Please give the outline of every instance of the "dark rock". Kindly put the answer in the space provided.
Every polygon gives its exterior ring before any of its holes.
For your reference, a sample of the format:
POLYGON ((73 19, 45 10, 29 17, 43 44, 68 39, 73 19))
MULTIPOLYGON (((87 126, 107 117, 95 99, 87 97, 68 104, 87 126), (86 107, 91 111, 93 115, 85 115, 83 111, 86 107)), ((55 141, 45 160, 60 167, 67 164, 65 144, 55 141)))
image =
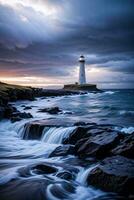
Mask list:
POLYGON ((93 157, 91 156, 101 159, 99 158, 104 158, 110 154, 110 150, 116 146, 119 142, 120 141, 120 137, 117 132, 104 132, 101 134, 97 134, 99 135, 92 136, 84 140, 79 141, 76 145, 75 147, 77 152, 76 153, 80 158, 93 157))
POLYGON ((23 139, 37 139, 41 138, 42 132, 44 128, 44 125, 43 124, 35 123, 28 123, 26 124, 25 125, 25 129, 23 139))
POLYGON ((52 108, 48 108, 40 109, 39 112, 46 112, 50 114, 57 114, 62 111, 58 108, 60 107, 50 107, 52 108))
POLYGON ((11 92, 14 94, 10 96, 16 96, 17 98, 17 100, 34 100, 34 93, 32 89, 33 88, 30 88, 26 89, 13 89, 15 90, 11 92))
POLYGON ((15 110, 16 109, 11 106, 8 106, 8 104, 5 108, 5 112, 4 117, 6 118, 10 118, 15 110))
POLYGON ((130 159, 120 156, 112 156, 114 157, 107 158, 103 160, 99 166, 92 170, 88 176, 87 181, 89 185, 92 185, 105 191, 119 193, 126 195, 130 195, 130 194, 134 195, 133 184, 134 186, 134 160, 130 159))
POLYGON ((80 92, 75 91, 71 91, 60 89, 44 89, 40 90, 40 91, 38 95, 38 96, 43 97, 43 96, 46 97, 51 97, 49 96, 54 97, 58 96, 71 95, 80 94, 80 92))
POLYGON ((22 113, 18 111, 18 112, 13 113, 12 116, 13 117, 18 117, 26 119, 28 118, 32 118, 32 115, 29 113, 24 112, 22 113))
POLYGON ((22 120, 22 118, 18 116, 14 117, 11 117, 11 121, 12 123, 22 120))
POLYGON ((62 156, 73 155, 75 153, 74 146, 68 145, 63 145, 65 146, 60 146, 55 149, 49 156, 50 157, 62 156))
POLYGON ((35 170, 37 174, 49 174, 57 172, 57 169, 56 168, 51 166, 52 165, 44 164, 40 164, 35 166, 31 169, 35 170))
POLYGON ((134 159, 134 134, 130 135, 129 135, 125 137, 117 147, 112 150, 112 153, 115 155, 120 155, 130 158, 134 159))
POLYGON ((60 172, 56 175, 62 179, 69 180, 70 180, 74 179, 74 175, 68 171, 62 171, 64 172, 60 172))
POLYGON ((88 127, 79 127, 75 129, 68 137, 63 140, 63 144, 72 144, 72 145, 76 144, 77 141, 83 138, 85 138, 89 136, 87 133, 88 127))
POLYGON ((89 135, 93 135, 93 136, 98 134, 102 134, 100 133, 104 132, 104 129, 102 129, 95 127, 96 128, 91 128, 88 132, 89 135))
POLYGON ((33 108, 29 106, 28 106, 27 106, 23 109, 25 110, 29 110, 33 108))
POLYGON ((0 120, 4 118, 5 116, 5 108, 1 106, 0 107, 0 120))

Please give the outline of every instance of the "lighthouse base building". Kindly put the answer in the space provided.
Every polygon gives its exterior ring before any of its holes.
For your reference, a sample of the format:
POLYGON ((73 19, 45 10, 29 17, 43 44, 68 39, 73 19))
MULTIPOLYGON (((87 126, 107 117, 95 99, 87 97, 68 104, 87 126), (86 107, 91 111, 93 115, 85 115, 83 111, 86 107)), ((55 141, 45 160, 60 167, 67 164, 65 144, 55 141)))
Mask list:
POLYGON ((98 89, 96 84, 88 84, 86 83, 86 79, 85 64, 85 58, 82 54, 79 58, 79 81, 74 84, 70 84, 64 85, 64 88, 62 88, 66 90, 79 91, 99 91, 99 89, 98 89))

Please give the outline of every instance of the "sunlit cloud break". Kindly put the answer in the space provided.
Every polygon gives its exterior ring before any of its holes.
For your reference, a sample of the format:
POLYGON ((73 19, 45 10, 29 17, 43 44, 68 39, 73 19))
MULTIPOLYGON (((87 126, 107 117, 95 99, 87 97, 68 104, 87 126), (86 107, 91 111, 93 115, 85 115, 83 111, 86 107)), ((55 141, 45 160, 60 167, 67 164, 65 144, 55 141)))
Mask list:
MULTIPOLYGON (((54 84, 61 84, 77 81, 78 79, 78 59, 81 54, 85 55, 86 60, 87 82, 104 82, 103 87, 107 81, 106 88, 116 79, 116 88, 120 82, 121 87, 132 87, 133 83, 134 63, 133 55, 134 55, 133 43, 134 33, 134 17, 133 6, 134 2, 130 0, 126 1, 124 0, 120 1, 114 0, 110 1, 104 0, 99 1, 97 0, 67 0, 0 0, 0 78, 12 78, 17 81, 17 77, 22 77, 21 81, 16 83, 25 84, 24 80, 30 85, 34 84, 31 78, 25 80, 25 74, 28 77, 32 77, 41 78, 41 84, 54 84), (44 80, 50 79, 47 83, 44 80)), ((3 79, 7 82, 14 81, 11 79, 3 79)))

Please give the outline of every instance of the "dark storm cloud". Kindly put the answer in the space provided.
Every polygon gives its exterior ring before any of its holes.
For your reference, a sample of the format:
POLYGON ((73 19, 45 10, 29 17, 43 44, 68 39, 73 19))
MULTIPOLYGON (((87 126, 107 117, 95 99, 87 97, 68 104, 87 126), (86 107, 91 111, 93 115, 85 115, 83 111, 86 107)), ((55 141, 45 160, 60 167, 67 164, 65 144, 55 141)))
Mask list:
POLYGON ((23 4, 19 6, 21 13, 16 11, 12 6, 0 4, 0 63, 0 70, 16 70, 16 73, 21 74, 27 74, 55 76, 67 76, 70 74, 69 70, 76 66, 78 56, 82 53, 86 55, 88 65, 94 65, 94 64, 100 68, 106 68, 112 71, 118 71, 124 73, 130 74, 134 72, 134 14, 133 10, 134 2, 133 0, 78 0, 44 0, 39 1, 31 0, 32 4, 39 2, 43 5, 53 6, 60 10, 59 16, 53 17, 51 19, 37 11, 32 7, 28 7, 23 4))

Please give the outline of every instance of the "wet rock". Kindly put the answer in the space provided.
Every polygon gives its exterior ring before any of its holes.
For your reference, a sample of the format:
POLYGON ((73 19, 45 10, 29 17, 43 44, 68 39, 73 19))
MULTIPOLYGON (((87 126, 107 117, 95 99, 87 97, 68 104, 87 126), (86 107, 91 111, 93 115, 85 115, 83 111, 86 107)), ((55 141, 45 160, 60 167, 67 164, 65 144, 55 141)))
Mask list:
POLYGON ((117 147, 112 150, 112 153, 115 155, 120 155, 130 158, 134 159, 134 134, 126 136, 125 137, 117 147))
POLYGON ((65 146, 60 146, 55 149, 49 156, 50 157, 65 156, 69 155, 73 155, 75 152, 74 146, 70 145, 63 145, 65 146))
POLYGON ((50 114, 57 114, 62 111, 58 108, 60 107, 52 107, 50 108, 44 108, 39 110, 39 112, 46 112, 50 114))
POLYGON ((89 185, 92 185, 105 191, 111 192, 120 193, 124 195, 130 195, 130 194, 134 195, 133 184, 134 186, 134 160, 126 158, 122 156, 112 156, 114 157, 110 157, 103 160, 99 166, 92 170, 88 176, 87 181, 89 185))
POLYGON ((77 141, 83 138, 85 138, 89 136, 87 133, 88 127, 79 127, 75 129, 68 137, 63 140, 63 144, 72 144, 72 145, 76 144, 77 141))
POLYGON ((23 112, 24 113, 18 112, 16 112, 12 114, 12 117, 19 117, 25 119, 34 117, 29 113, 23 112))
POLYGON ((40 164, 35 166, 31 169, 35 170, 37 174, 49 174, 57 172, 57 169, 56 168, 51 166, 52 165, 46 164, 40 164))
POLYGON ((14 117, 11 117, 11 121, 12 123, 22 120, 22 118, 18 116, 14 117))
POLYGON ((29 110, 33 108, 31 106, 27 106, 23 109, 25 110, 29 110))
POLYGON ((16 112, 15 108, 9 105, 8 104, 5 108, 5 112, 4 117, 9 119, 12 115, 15 110, 16 112))
POLYGON ((99 134, 103 133, 104 131, 104 129, 102 129, 95 127, 96 128, 91 128, 88 132, 88 134, 93 136, 99 134))
POLYGON ((41 138, 44 127, 44 125, 39 123, 28 123, 25 125, 25 129, 23 139, 37 139, 41 138))
POLYGON ((104 132, 101 134, 97 134, 99 135, 92 136, 86 139, 78 141, 78 142, 75 147, 76 149, 76 153, 80 158, 93 157, 99 158, 97 159, 104 158, 110 154, 110 150, 116 146, 119 142, 120 141, 120 137, 117 132, 104 132))
POLYGON ((70 180, 74 179, 74 175, 68 171, 62 171, 64 172, 60 172, 56 175, 62 179, 69 180, 70 180))

